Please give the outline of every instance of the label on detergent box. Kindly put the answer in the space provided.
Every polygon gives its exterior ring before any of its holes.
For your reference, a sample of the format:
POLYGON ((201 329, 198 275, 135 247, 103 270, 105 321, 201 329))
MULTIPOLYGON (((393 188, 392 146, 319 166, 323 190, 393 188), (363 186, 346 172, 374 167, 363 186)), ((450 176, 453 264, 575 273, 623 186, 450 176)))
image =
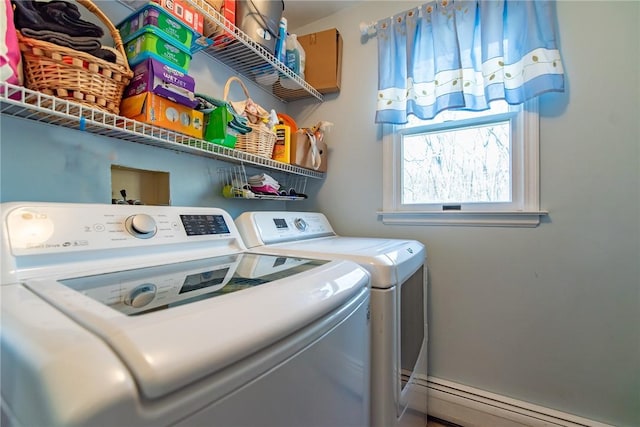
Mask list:
POLYGON ((151 124, 198 138, 202 138, 203 128, 203 113, 192 109, 174 102, 166 98, 147 92, 135 96, 123 99, 121 106, 121 114, 126 117, 142 122, 151 124))
POLYGON ((165 58, 175 63, 180 64, 184 64, 184 53, 182 52, 176 47, 165 41, 158 39, 156 43, 156 53, 165 58))
POLYGON ((134 66, 146 59, 154 56, 167 61, 173 66, 177 67, 186 72, 189 66, 191 59, 190 51, 183 47, 174 45, 170 42, 162 38, 161 32, 155 30, 146 26, 144 32, 133 40, 128 43, 126 47, 126 51, 130 66, 134 66))
POLYGON ((190 91, 194 91, 195 85, 193 79, 184 73, 176 69, 170 67, 162 63, 162 74, 163 80, 172 84, 180 87, 190 91))
POLYGON ((145 92, 151 92, 194 109, 197 104, 194 93, 195 87, 195 82, 192 77, 153 58, 150 58, 137 65, 133 68, 134 75, 130 83, 125 90, 124 97, 130 97, 145 92))
POLYGON ((149 20, 145 19, 145 21, 159 28, 170 36, 174 38, 187 47, 190 47, 193 35, 192 30, 170 18, 167 14, 160 13, 154 8, 146 12, 149 14, 149 20))

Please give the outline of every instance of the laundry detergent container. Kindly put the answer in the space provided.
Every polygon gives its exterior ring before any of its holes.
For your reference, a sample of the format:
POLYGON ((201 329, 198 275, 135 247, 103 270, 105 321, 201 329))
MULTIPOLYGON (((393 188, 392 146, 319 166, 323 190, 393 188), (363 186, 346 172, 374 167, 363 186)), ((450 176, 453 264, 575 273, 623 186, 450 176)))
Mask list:
POLYGON ((263 0, 238 0, 236 4, 236 26, 273 55, 278 34, 279 23, 284 10, 284 0, 273 1, 263 0))

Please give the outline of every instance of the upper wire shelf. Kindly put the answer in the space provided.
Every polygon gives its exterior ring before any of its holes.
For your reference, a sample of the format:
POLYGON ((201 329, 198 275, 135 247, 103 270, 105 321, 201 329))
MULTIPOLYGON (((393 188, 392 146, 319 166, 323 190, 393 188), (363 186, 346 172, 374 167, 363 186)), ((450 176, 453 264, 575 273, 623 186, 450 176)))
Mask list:
POLYGON ((315 97, 318 101, 323 101, 323 95, 296 74, 261 45, 255 41, 223 16, 208 3, 204 0, 187 0, 188 3, 203 13, 203 17, 210 19, 221 28, 220 32, 227 32, 233 34, 233 40, 219 47, 212 45, 205 49, 204 52, 219 61, 256 83, 267 92, 270 88, 272 95, 285 102, 296 99, 315 97), (293 89, 285 88, 277 82, 271 85, 265 85, 258 81, 259 77, 264 75, 265 70, 277 71, 278 77, 283 76, 290 79, 289 84, 293 89))
MULTIPOLYGON (((233 39, 221 45, 212 45, 201 51, 212 58, 254 82, 264 91, 284 102, 300 99, 313 97, 322 102, 324 96, 290 69, 262 46, 251 38, 233 23, 224 17, 205 0, 186 0, 186 2, 198 10, 204 17, 217 25, 219 34, 228 33, 233 35, 233 39), (266 85, 260 78, 271 72, 275 73, 275 83, 266 85), (283 87, 279 82, 281 76, 288 78, 287 84, 288 88, 283 87)), ((131 9, 135 8, 135 3, 120 1, 131 9)))
POLYGON ((319 179, 324 177, 324 173, 284 163, 238 150, 232 149, 206 141, 102 111, 25 88, 5 83, 0 83, 0 110, 1 114, 88 132, 94 134, 102 135, 119 139, 215 159, 237 164, 246 164, 296 175, 319 179))

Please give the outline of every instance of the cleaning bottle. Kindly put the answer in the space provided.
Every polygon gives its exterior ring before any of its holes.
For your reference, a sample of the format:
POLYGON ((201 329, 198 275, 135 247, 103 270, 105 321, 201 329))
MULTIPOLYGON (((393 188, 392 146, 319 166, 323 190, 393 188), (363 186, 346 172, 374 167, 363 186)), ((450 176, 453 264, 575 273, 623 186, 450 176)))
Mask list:
POLYGON ((297 40, 297 34, 288 34, 286 40, 286 63, 287 67, 291 69, 295 74, 300 74, 300 53, 298 49, 299 44, 297 40))
MULTIPOLYGON (((288 34, 286 41, 286 61, 285 65, 289 68, 303 80, 305 79, 305 53, 303 48, 297 39, 297 34, 288 34)), ((294 90, 300 89, 301 86, 295 81, 285 76, 280 76, 280 85, 287 89, 294 90)))
POLYGON ((278 37, 276 41, 275 52, 275 56, 280 62, 285 63, 286 61, 286 49, 287 27, 287 19, 283 16, 280 21, 278 33, 278 37))

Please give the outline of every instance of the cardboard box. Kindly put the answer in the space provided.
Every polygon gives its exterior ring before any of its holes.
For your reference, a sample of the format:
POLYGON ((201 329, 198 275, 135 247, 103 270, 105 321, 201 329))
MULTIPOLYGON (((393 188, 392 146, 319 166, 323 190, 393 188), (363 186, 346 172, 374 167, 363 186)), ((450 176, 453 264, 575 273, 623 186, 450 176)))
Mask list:
POLYGON ((342 38, 337 29, 333 28, 325 31, 299 36, 297 37, 305 52, 305 68, 304 72, 306 82, 323 94, 336 92, 340 92, 341 80, 342 52, 343 43, 342 38))
POLYGON ((203 113, 189 108, 149 92, 146 92, 135 96, 123 99, 120 106, 120 114, 125 117, 141 122, 150 124, 198 138, 202 140, 204 121, 203 113))
POLYGON ((195 82, 193 78, 179 70, 150 57, 145 61, 140 63, 133 68, 133 78, 125 90, 124 97, 131 97, 146 92, 152 92, 163 97, 191 108, 195 108, 199 102, 195 99, 195 82))
POLYGON ((322 142, 317 142, 318 151, 320 158, 320 164, 318 168, 314 167, 313 159, 311 154, 309 137, 305 134, 307 133, 298 132, 291 134, 290 153, 290 160, 292 164, 305 168, 323 172, 327 172, 327 156, 328 152, 326 143, 322 142))
MULTIPOLYGON (((225 27, 218 27, 216 34, 209 36, 213 38, 213 46, 217 49, 221 49, 225 47, 235 40, 235 37, 232 32, 224 31, 225 27)), ((232 24, 236 25, 235 24, 236 18, 236 0, 224 0, 221 12, 221 15, 232 24)))

